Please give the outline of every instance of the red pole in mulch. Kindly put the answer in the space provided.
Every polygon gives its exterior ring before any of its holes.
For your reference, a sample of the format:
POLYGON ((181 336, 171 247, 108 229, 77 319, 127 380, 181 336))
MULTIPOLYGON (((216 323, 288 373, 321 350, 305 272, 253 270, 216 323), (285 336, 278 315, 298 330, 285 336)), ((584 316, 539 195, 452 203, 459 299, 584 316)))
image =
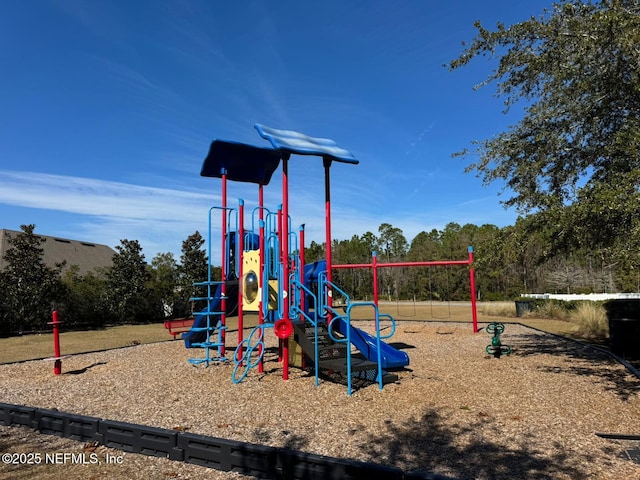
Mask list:
POLYGON ((58 316, 58 312, 54 310, 52 314, 52 322, 48 322, 49 325, 53 325, 54 352, 54 375, 61 375, 61 356, 60 351, 59 330, 59 326, 62 322, 59 321, 58 316))

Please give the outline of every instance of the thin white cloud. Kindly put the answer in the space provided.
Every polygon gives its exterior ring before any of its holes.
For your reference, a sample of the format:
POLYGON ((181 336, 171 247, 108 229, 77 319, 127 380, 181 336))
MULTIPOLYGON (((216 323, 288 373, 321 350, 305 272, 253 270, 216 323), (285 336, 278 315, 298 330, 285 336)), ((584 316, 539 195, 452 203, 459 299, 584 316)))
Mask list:
MULTIPOLYGON (((57 225, 55 232, 39 230, 42 234, 54 234, 75 239, 80 231, 82 236, 88 240, 113 246, 117 245, 122 238, 139 240, 149 259, 157 252, 173 251, 178 256, 182 240, 197 230, 207 238, 209 224, 208 213, 210 208, 221 204, 219 185, 214 181, 211 193, 145 186, 86 178, 30 172, 0 170, 0 204, 33 209, 40 211, 54 211, 73 215, 62 225, 57 225)), ((322 184, 311 190, 295 187, 291 189, 292 201, 290 211, 295 231, 302 222, 309 226, 310 240, 324 242, 324 209, 322 184)), ((246 225, 250 228, 252 212, 257 205, 257 186, 232 182, 229 186, 228 206, 232 208, 238 207, 237 198, 246 199, 246 225)), ((274 212, 281 201, 281 183, 277 178, 265 192, 265 204, 274 212)), ((344 228, 351 229, 354 225, 353 220, 335 223, 335 235, 351 237, 344 228)), ((217 240, 220 230, 219 210, 214 210, 211 219, 212 237, 217 240)), ((219 257, 217 241, 213 240, 213 259, 219 257)))
POLYGON ((0 171, 0 204, 31 209, 35 213, 27 215, 30 220, 16 219, 16 223, 36 223, 39 233, 87 240, 115 247, 123 239, 138 240, 145 251, 149 260, 157 253, 171 251, 179 255, 182 240, 197 230, 205 236, 207 228, 207 212, 210 206, 221 203, 219 195, 215 194, 136 185, 92 179, 30 172, 0 171), (52 220, 57 217, 52 211, 66 214, 64 223, 52 220))
MULTIPOLYGON (((44 211, 56 211, 71 215, 65 223, 56 226, 57 231, 44 231, 39 229, 40 233, 77 238, 78 234, 88 240, 115 246, 123 239, 138 240, 144 249, 149 261, 156 253, 172 251, 179 258, 181 242, 197 230, 207 239, 211 236, 214 263, 219 258, 220 210, 214 210, 211 221, 211 233, 208 232, 209 225, 208 212, 211 207, 220 205, 219 184, 206 192, 154 187, 93 179, 40 173, 0 170, 0 204, 44 211)), ((401 229, 409 242, 420 232, 441 229, 450 222, 482 224, 495 222, 495 215, 476 215, 469 207, 472 201, 465 201, 444 210, 425 210, 385 208, 381 209, 375 206, 376 192, 362 187, 352 189, 337 181, 336 189, 332 193, 334 199, 339 198, 332 206, 332 238, 341 240, 370 231, 376 234, 380 224, 389 223, 401 229)), ((313 241, 323 243, 325 239, 325 212, 323 183, 319 181, 315 184, 303 181, 290 188, 290 215, 292 219, 292 231, 297 232, 300 224, 305 223, 307 244, 313 241)), ((250 229, 252 213, 257 205, 257 186, 232 182, 229 186, 228 206, 236 208, 238 197, 245 199, 245 223, 250 229)), ((277 174, 265 193, 265 205, 274 212, 282 201, 280 180, 277 174)), ((482 198, 477 200, 481 204, 491 198, 482 198)))
POLYGON ((0 202, 9 205, 66 212, 84 215, 142 220, 153 218, 182 221, 196 217, 195 210, 213 202, 219 202, 219 196, 161 188, 143 186, 85 178, 28 172, 0 171, 0 202))
POLYGON ((106 77, 114 81, 109 84, 120 86, 124 92, 128 93, 136 102, 143 101, 148 109, 156 114, 161 113, 169 115, 179 112, 187 106, 181 94, 165 86, 160 78, 155 78, 143 71, 111 58, 90 55, 93 61, 106 77))

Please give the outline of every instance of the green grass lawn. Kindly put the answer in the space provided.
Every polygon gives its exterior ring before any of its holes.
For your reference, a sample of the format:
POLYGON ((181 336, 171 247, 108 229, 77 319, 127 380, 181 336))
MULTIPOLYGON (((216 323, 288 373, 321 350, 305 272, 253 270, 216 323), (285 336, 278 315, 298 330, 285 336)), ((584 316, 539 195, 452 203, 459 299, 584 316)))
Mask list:
MULTIPOLYGON (((119 326, 98 330, 63 332, 60 335, 61 354, 64 355, 129 346, 141 343, 150 343, 172 339, 163 325, 163 323, 143 325, 119 326)), ((53 333, 34 334, 0 339, 0 363, 6 363, 54 356, 53 343, 53 333)))
MULTIPOLYGON (((61 355, 67 355, 165 341, 174 341, 161 322, 153 324, 118 326, 97 330, 64 332, 60 333, 61 355)), ((47 333, 20 336, 0 339, 0 363, 7 363, 53 357, 53 334, 47 333)), ((469 306, 441 304, 436 306, 432 305, 398 305, 391 303, 380 307, 381 312, 390 313, 398 322, 416 320, 461 321, 471 322, 471 315, 469 306)), ((500 308, 478 308, 478 320, 480 324, 494 321, 517 322, 552 333, 575 338, 576 325, 568 321, 528 317, 515 318, 515 309, 508 304, 500 308)), ((371 319, 373 310, 369 308, 353 309, 353 319, 371 319)), ((257 315, 244 315, 244 326, 250 328, 257 324, 257 315)), ((237 330, 237 317, 229 317, 226 325, 229 331, 237 330)))
MULTIPOLYGON (((165 341, 173 341, 173 337, 164 327, 162 322, 153 324, 116 326, 98 330, 62 332, 60 336, 61 355, 68 355, 115 348, 165 341)), ((5 338, 0 338, 0 364, 36 359, 54 357, 53 333, 27 335, 5 338)), ((257 315, 246 315, 244 319, 244 327, 254 327, 257 323, 257 315)), ((227 324, 228 330, 237 330, 237 317, 229 317, 227 324)), ((179 337, 176 341, 180 341, 179 337)))

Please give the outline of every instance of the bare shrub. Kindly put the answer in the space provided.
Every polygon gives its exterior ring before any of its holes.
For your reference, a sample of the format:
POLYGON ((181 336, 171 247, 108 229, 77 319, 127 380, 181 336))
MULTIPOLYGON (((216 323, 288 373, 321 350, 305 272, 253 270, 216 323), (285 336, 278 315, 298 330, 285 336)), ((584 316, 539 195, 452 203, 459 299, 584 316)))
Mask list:
POLYGON ((588 301, 581 302, 571 314, 571 321, 579 326, 577 334, 586 338, 603 340, 607 338, 609 334, 608 323, 605 309, 601 304, 593 302, 588 301))
POLYGON ((487 302, 485 303, 479 303, 478 308, 479 312, 484 314, 488 316, 509 317, 515 317, 516 315, 515 305, 514 302, 487 302))
POLYGON ((537 306, 536 316, 542 318, 562 320, 567 320, 570 315, 569 311, 559 302, 551 301, 546 301, 537 306))

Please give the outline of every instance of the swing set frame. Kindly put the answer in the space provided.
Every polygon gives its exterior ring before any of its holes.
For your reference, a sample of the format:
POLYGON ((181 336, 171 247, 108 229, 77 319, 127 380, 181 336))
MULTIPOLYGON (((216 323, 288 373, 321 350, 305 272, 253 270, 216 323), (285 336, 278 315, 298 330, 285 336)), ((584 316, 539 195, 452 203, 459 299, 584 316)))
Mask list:
POLYGON ((475 280, 475 271, 473 267, 473 246, 468 246, 468 258, 465 260, 424 261, 416 262, 378 262, 377 253, 372 251, 372 262, 367 264, 343 264, 339 265, 333 264, 331 267, 335 269, 351 269, 366 268, 372 270, 373 280, 373 300, 376 306, 378 306, 379 297, 378 280, 378 269, 383 268, 416 267, 450 266, 455 265, 467 265, 469 269, 470 288, 473 332, 476 333, 479 331, 478 325, 475 280))

